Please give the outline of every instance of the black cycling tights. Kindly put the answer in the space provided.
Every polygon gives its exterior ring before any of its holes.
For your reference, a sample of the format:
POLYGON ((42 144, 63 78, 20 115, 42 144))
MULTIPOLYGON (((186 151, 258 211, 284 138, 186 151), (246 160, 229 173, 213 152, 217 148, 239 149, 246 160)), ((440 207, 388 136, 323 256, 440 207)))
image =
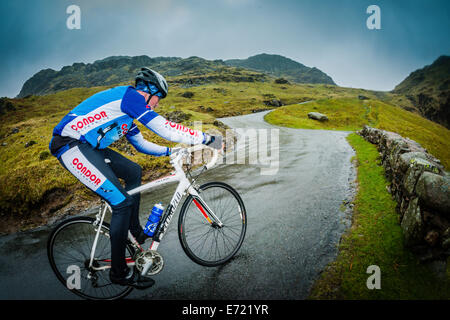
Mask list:
POLYGON ((123 276, 127 270, 125 258, 126 242, 128 235, 128 229, 136 237, 141 233, 142 229, 139 222, 139 209, 140 193, 130 196, 125 192, 141 185, 141 178, 142 170, 140 166, 114 151, 110 149, 105 149, 99 150, 86 143, 78 143, 63 153, 59 159, 65 168, 70 171, 73 175, 90 189, 97 193, 111 205, 112 213, 110 232, 111 248, 112 272, 117 276, 123 276), (123 179, 126 187, 122 187, 119 178, 123 179))

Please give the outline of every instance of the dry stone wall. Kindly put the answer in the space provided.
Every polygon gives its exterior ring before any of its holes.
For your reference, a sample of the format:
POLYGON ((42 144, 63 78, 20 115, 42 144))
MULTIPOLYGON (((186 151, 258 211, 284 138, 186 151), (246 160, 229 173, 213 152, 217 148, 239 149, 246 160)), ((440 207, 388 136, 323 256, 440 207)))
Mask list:
POLYGON ((430 154, 418 143, 408 138, 403 137, 396 133, 365 126, 358 134, 377 146, 381 156, 382 164, 385 169, 386 176, 390 182, 389 191, 396 200, 400 224, 403 230, 404 244, 417 254, 422 261, 446 260, 450 255, 450 173, 445 171, 443 166, 439 160, 430 154))

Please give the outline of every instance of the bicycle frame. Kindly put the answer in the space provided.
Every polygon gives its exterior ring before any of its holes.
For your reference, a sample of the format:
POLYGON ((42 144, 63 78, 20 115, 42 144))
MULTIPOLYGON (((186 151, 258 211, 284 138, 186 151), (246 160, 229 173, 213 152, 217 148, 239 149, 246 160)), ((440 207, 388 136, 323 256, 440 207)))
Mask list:
MULTIPOLYGON (((174 169, 174 173, 170 175, 150 182, 129 191, 128 194, 131 195, 149 190, 162 185, 178 181, 178 185, 172 198, 169 204, 165 210, 156 229, 150 245, 149 250, 156 251, 161 241, 169 226, 173 216, 182 198, 187 193, 193 196, 195 204, 205 219, 211 224, 216 223, 220 226, 224 225, 219 219, 201 198, 196 189, 187 177, 182 167, 182 162, 185 156, 190 156, 191 152, 202 150, 206 146, 197 146, 187 149, 183 148, 170 156, 170 162, 174 169), (208 215, 213 218, 213 222, 208 215)), ((110 268, 110 266, 104 266, 94 267, 93 262, 94 262, 95 252, 99 236, 104 219, 107 210, 113 211, 108 203, 104 202, 104 206, 99 209, 94 225, 98 228, 91 251, 90 258, 89 267, 95 270, 104 270, 110 268)), ((209 163, 204 166, 204 170, 208 169, 214 165, 218 156, 218 151, 213 149, 214 153, 212 159, 209 163)), ((129 241, 142 251, 142 248, 128 230, 128 237, 129 241)), ((136 263, 131 259, 127 258, 127 265, 131 266, 136 263)), ((104 262, 110 262, 110 260, 104 260, 104 262)))

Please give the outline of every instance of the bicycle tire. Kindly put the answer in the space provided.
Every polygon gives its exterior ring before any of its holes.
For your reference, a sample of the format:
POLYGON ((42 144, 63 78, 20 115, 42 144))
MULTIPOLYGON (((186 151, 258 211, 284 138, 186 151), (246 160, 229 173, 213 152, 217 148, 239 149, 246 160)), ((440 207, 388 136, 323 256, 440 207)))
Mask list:
MULTIPOLYGON (((220 252, 219 245, 223 249, 227 251, 225 256, 218 258, 214 257, 210 259, 197 253, 194 247, 194 243, 187 238, 192 238, 196 235, 187 236, 187 233, 197 230, 192 228, 196 219, 191 218, 190 209, 195 198, 190 194, 183 204, 179 215, 178 226, 178 233, 180 242, 183 249, 187 256, 194 262, 203 266, 212 267, 224 264, 234 257, 242 245, 245 236, 247 224, 247 216, 244 204, 238 192, 230 186, 222 182, 209 182, 199 187, 199 194, 205 202, 214 212, 225 225, 221 228, 215 228, 212 224, 208 224, 204 218, 196 213, 201 218, 197 218, 202 222, 197 223, 197 228, 204 230, 203 237, 206 233, 205 242, 212 232, 215 239, 216 249, 220 252), (213 189, 225 191, 230 196, 230 199, 234 199, 238 208, 236 211, 231 208, 221 208, 220 203, 216 203, 206 194, 213 189), (228 248, 225 239, 231 240, 225 237, 225 233, 225 229, 229 234, 236 233, 238 238, 230 244, 231 248, 228 248), (225 221, 225 218, 230 215, 230 211, 234 213, 232 222, 225 221), (217 239, 221 232, 224 239, 222 245, 217 239)), ((223 199, 219 196, 217 199, 223 199)), ((201 239, 202 235, 197 238, 201 239)))
MULTIPOLYGON (((109 279, 109 271, 96 271, 99 272, 104 272, 104 274, 100 274, 103 280, 110 283, 108 285, 118 289, 116 294, 112 294, 111 296, 101 297, 88 294, 83 292, 80 286, 80 290, 75 288, 71 289, 67 287, 67 279, 63 276, 68 274, 67 273, 63 275, 55 259, 55 243, 57 243, 59 238, 64 230, 67 232, 68 228, 75 225, 85 224, 88 231, 92 226, 92 237, 95 237, 95 228, 93 225, 95 219, 90 217, 75 217, 62 222, 53 229, 48 238, 47 247, 47 251, 49 262, 53 271, 60 282, 69 290, 73 293, 83 298, 90 300, 114 300, 123 298, 129 294, 134 288, 112 284, 109 279)), ((83 254, 84 261, 73 261, 79 264, 73 264, 75 265, 86 270, 86 266, 80 267, 81 266, 85 265, 86 261, 90 257, 83 254)), ((134 255, 134 249, 129 241, 126 246, 126 247, 130 255, 134 255)), ((110 224, 103 222, 102 227, 102 231, 104 230, 109 235, 110 224)), ((92 243, 85 246, 89 254, 92 243)), ((59 241, 62 242, 64 238, 59 241)))

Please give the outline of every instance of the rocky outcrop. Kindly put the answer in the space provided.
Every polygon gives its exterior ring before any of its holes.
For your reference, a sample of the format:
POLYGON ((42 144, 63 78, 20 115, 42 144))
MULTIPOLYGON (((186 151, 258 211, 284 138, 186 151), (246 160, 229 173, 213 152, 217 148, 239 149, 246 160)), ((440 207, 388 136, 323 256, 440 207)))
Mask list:
POLYGON ((273 107, 279 107, 284 105, 284 104, 281 100, 275 99, 271 99, 273 100, 264 100, 263 102, 266 106, 273 107))
MULTIPOLYGON (((121 84, 133 84, 135 75, 143 65, 158 71, 167 78, 170 86, 176 84, 184 88, 218 82, 245 82, 268 81, 269 77, 264 73, 247 70, 237 73, 236 68, 228 66, 221 60, 208 60, 198 57, 181 58, 175 57, 158 57, 152 58, 144 56, 116 56, 110 57, 90 63, 75 63, 70 66, 64 66, 61 70, 57 71, 50 69, 41 70, 25 82, 17 98, 23 98, 30 95, 45 95, 73 88, 83 87, 106 86, 121 84)), ((2 104, 0 100, 0 114, 2 109, 2 104)))
POLYGON ((187 91, 182 94, 181 95, 182 97, 190 99, 191 98, 194 96, 194 93, 190 91, 187 91))
MULTIPOLYGON (((262 54, 245 60, 230 60, 226 61, 218 60, 209 60, 194 56, 186 58, 174 57, 156 57, 152 58, 145 55, 139 56, 113 56, 90 63, 75 63, 70 66, 65 66, 60 70, 46 69, 38 72, 25 82, 17 98, 22 98, 32 95, 45 95, 73 88, 103 86, 111 86, 119 84, 133 84, 135 75, 142 66, 152 68, 168 78, 169 86, 176 85, 185 88, 220 82, 265 82, 272 81, 271 76, 282 77, 301 83, 314 83, 335 84, 331 78, 317 68, 310 68, 287 58, 276 55, 266 55, 262 54)), ((2 101, 0 101, 0 115, 4 109, 2 101)), ((6 108, 11 106, 6 104, 6 108)))
POLYGON ((283 78, 278 78, 273 81, 277 84, 289 84, 289 81, 283 78))
POLYGON ((0 115, 4 114, 9 111, 12 111, 16 109, 12 102, 8 98, 4 97, 0 98, 0 115))
POLYGON ((424 117, 450 128, 450 56, 443 56, 440 57, 431 64, 413 72, 395 88, 392 92, 397 94, 401 94, 411 101, 411 102, 424 117))
POLYGON ((332 78, 325 73, 315 67, 308 67, 298 62, 280 55, 268 54, 257 54, 259 55, 252 56, 246 59, 233 59, 224 61, 224 63, 230 66, 245 68, 258 71, 267 74, 293 82, 298 83, 318 83, 336 85, 332 78))
POLYGON ((164 115, 166 119, 172 122, 181 123, 184 121, 188 120, 191 118, 191 114, 189 114, 179 110, 177 110, 172 112, 166 113, 164 115))
POLYGON ((419 143, 394 133, 365 126, 359 133, 363 137, 370 142, 376 144, 380 152, 382 164, 385 169, 386 176, 390 182, 389 190, 397 203, 397 208, 400 215, 399 220, 403 230, 404 244, 418 254, 421 261, 443 260, 450 255, 450 174, 445 171, 439 160, 430 154, 419 143))

